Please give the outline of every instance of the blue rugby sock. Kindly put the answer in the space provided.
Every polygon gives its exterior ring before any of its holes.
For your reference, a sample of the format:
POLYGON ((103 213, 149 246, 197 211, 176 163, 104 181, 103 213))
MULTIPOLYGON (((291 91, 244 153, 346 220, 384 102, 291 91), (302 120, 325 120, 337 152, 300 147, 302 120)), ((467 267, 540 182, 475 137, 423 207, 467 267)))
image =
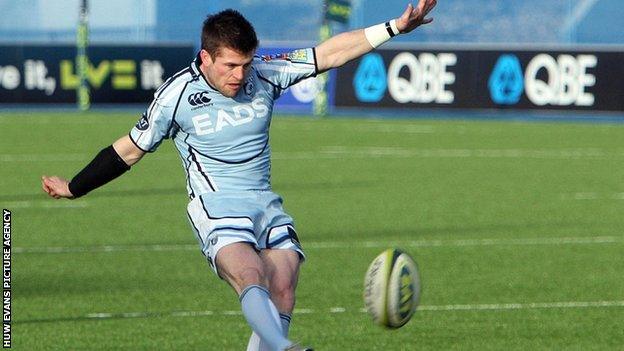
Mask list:
POLYGON ((279 313, 283 334, 283 335, 287 337, 289 332, 289 328, 291 321, 291 314, 279 313))
POLYGON ((265 288, 258 285, 250 285, 242 291, 239 298, 241 303, 244 316, 254 332, 273 350, 282 350, 292 344, 283 334, 282 326, 277 319, 277 310, 269 297, 269 293, 265 288))
POLYGON ((261 340, 257 333, 252 331, 252 333, 248 342, 247 348, 246 351, 270 351, 267 344, 261 340))
MULTIPOLYGON (((259 337, 257 333, 253 332, 249 339, 246 351, 272 351, 269 347, 266 342, 265 342, 259 337)), ((279 313, 280 323, 282 327, 282 335, 286 337, 288 336, 289 328, 291 320, 291 315, 283 313, 279 313)))

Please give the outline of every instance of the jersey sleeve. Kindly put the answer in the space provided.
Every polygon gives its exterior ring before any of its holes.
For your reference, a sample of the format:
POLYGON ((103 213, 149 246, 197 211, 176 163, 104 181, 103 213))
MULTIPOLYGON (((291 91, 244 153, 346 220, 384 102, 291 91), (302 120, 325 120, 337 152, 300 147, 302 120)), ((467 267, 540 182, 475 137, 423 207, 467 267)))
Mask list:
POLYGON ((269 55, 261 56, 258 61, 254 66, 260 79, 272 85, 276 93, 276 98, 280 96, 286 89, 304 79, 315 76, 318 72, 314 47, 305 49, 300 49, 287 53, 275 55, 269 55))
POLYGON ((137 147, 146 152, 154 152, 163 140, 171 137, 174 131, 173 124, 173 117, 172 108, 164 103, 161 99, 155 98, 152 102, 147 110, 143 114, 129 134, 131 139, 137 147))

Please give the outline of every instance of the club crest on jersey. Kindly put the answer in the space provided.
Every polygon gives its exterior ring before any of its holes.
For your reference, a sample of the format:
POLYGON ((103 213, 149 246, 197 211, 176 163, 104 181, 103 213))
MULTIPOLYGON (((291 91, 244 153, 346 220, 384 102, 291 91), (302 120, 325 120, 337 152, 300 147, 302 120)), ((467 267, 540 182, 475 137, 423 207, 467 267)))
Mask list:
POLYGON ((192 106, 194 106, 193 110, 194 109, 200 108, 204 106, 208 106, 212 100, 212 99, 208 97, 209 92, 207 91, 202 91, 192 94, 190 94, 187 98, 188 103, 192 106))
POLYGON ((135 126, 139 131, 146 131, 148 128, 149 130, 149 122, 145 112, 142 116, 140 119, 139 119, 135 126))
POLYGON ((288 54, 288 58, 293 62, 299 62, 303 63, 307 62, 308 59, 307 54, 307 50, 303 49, 299 49, 292 52, 288 54))
POLYGON ((254 85, 252 80, 250 78, 244 85, 244 91, 247 96, 249 96, 253 95, 254 91, 254 85))
POLYGON ((274 60, 285 60, 297 63, 304 63, 308 62, 308 57, 307 50, 303 49, 299 49, 289 53, 285 53, 270 55, 265 55, 261 56, 263 61, 267 62, 274 60))

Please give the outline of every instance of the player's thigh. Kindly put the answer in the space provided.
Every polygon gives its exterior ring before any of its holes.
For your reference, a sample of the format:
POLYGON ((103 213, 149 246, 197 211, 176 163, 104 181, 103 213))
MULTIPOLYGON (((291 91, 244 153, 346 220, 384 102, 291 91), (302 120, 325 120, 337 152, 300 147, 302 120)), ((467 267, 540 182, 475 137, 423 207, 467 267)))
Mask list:
POLYGON ((210 194, 198 196, 189 203, 187 210, 188 219, 195 234, 201 249, 211 268, 220 276, 215 263, 218 254, 222 248, 237 243, 246 243, 259 250, 257 239, 256 230, 254 222, 258 220, 258 207, 242 194, 234 193, 210 194))
POLYGON ((230 284, 239 295, 246 286, 253 285, 258 285, 267 286, 268 282, 264 266, 265 264, 251 244, 242 242, 237 242, 225 246, 220 249, 216 255, 216 265, 218 274, 230 284))

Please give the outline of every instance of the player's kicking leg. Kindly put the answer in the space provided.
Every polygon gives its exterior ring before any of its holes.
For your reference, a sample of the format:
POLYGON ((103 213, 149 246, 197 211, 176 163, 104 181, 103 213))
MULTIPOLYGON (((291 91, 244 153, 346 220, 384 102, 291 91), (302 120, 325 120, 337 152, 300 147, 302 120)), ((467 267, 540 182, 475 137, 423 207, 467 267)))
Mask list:
MULTIPOLYGON (((261 251, 260 256, 264 264, 264 268, 269 282, 269 290, 271 294, 271 299, 276 306, 278 311, 283 335, 287 338, 295 302, 295 290, 297 285, 300 262, 300 256, 296 251, 286 249, 280 250, 278 249, 274 250, 266 249, 261 251)), ((260 338, 257 333, 253 332, 248 343, 247 351, 267 351, 271 350, 267 343, 260 338)))
POLYGON ((264 342, 269 345, 271 350, 284 350, 294 345, 284 335, 277 309, 271 300, 269 291, 266 287, 269 285, 263 260, 250 244, 238 242, 226 246, 220 249, 216 258, 216 263, 219 273, 235 290, 239 295, 243 314, 254 332, 258 334, 264 342))

